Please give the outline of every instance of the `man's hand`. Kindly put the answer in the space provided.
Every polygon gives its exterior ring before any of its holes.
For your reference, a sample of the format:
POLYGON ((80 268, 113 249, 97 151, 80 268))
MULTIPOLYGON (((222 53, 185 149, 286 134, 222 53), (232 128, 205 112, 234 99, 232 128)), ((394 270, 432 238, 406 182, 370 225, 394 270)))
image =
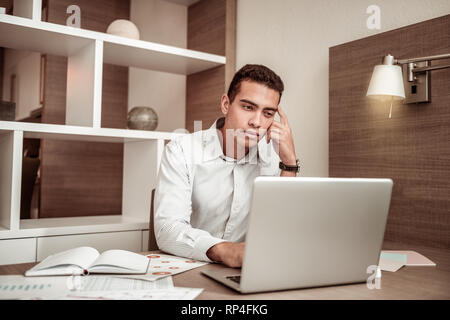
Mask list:
POLYGON ((242 266, 242 264, 245 248, 245 242, 238 243, 228 242, 222 242, 215 245, 207 250, 206 254, 211 261, 221 262, 229 267, 238 268, 242 266))
POLYGON ((270 139, 274 139, 277 144, 278 142, 279 150, 279 156, 284 165, 288 165, 296 166, 296 157, 293 137, 292 135, 292 131, 289 125, 286 115, 280 106, 278 106, 278 112, 280 116, 280 123, 274 120, 272 124, 267 131, 267 143, 269 143, 270 139))

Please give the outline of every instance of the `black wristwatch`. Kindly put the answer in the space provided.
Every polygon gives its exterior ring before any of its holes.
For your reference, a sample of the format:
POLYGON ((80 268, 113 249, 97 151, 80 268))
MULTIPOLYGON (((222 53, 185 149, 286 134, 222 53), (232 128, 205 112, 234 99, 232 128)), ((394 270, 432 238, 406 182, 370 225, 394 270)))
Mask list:
POLYGON ((300 169, 300 166, 299 161, 300 160, 296 159, 296 165, 294 166, 290 166, 286 165, 280 161, 279 163, 279 167, 280 169, 285 171, 294 172, 298 173, 300 169))

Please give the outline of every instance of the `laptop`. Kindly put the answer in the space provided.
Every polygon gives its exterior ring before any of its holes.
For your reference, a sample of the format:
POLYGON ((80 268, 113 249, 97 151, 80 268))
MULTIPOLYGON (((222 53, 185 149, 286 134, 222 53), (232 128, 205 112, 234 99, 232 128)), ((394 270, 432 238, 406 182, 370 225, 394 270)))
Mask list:
POLYGON ((242 293, 248 293, 365 282, 373 272, 368 273, 368 266, 378 265, 390 203, 393 181, 389 179, 274 177, 257 177, 254 182, 246 239, 246 245, 242 268, 217 268, 213 270, 204 270, 203 274, 242 293))

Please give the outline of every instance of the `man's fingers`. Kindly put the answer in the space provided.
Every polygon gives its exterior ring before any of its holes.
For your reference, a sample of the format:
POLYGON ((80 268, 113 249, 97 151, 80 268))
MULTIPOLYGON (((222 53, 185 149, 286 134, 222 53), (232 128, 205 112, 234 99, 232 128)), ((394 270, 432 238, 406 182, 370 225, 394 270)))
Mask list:
POLYGON ((280 133, 286 134, 288 135, 292 133, 291 129, 288 125, 284 125, 280 124, 281 125, 277 125, 273 126, 273 129, 279 130, 280 133))
POLYGON ((278 112, 280 116, 281 123, 285 125, 288 125, 287 117, 282 108, 280 107, 282 106, 278 106, 278 112))
POLYGON ((276 139, 278 140, 282 130, 282 128, 279 128, 271 126, 271 129, 268 130, 266 135, 267 139, 266 141, 268 144, 271 139, 276 139))
POLYGON ((276 134, 280 134, 282 131, 282 129, 280 128, 273 128, 269 131, 271 131, 271 134, 276 133, 276 134))
POLYGON ((274 121, 271 126, 271 128, 275 128, 282 129, 284 128, 284 125, 278 122, 276 122, 274 121))
POLYGON ((279 142, 280 134, 281 133, 277 132, 272 131, 271 134, 271 139, 275 140, 275 141, 279 142))
POLYGON ((272 123, 268 129, 268 130, 272 128, 274 126, 280 126, 281 124, 281 123, 275 120, 273 120, 272 123))

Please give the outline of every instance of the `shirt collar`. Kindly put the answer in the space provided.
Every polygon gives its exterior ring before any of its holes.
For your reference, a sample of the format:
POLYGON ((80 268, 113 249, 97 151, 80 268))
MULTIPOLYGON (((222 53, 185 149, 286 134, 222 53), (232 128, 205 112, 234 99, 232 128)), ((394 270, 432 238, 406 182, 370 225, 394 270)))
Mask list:
POLYGON ((217 119, 209 129, 203 131, 202 139, 203 153, 203 161, 209 161, 218 158, 223 155, 223 153, 220 140, 219 139, 217 124, 222 118, 217 119))
POLYGON ((275 152, 272 147, 272 141, 267 145, 265 137, 261 139, 255 147, 251 148, 246 156, 239 160, 236 160, 226 156, 223 153, 222 144, 220 140, 220 135, 218 131, 222 128, 225 122, 225 118, 223 117, 218 119, 217 119, 209 129, 203 131, 202 139, 203 153, 203 160, 208 161, 220 158, 226 161, 235 162, 239 164, 250 162, 255 164, 260 161, 267 163, 270 161, 270 157, 269 150, 275 152))

